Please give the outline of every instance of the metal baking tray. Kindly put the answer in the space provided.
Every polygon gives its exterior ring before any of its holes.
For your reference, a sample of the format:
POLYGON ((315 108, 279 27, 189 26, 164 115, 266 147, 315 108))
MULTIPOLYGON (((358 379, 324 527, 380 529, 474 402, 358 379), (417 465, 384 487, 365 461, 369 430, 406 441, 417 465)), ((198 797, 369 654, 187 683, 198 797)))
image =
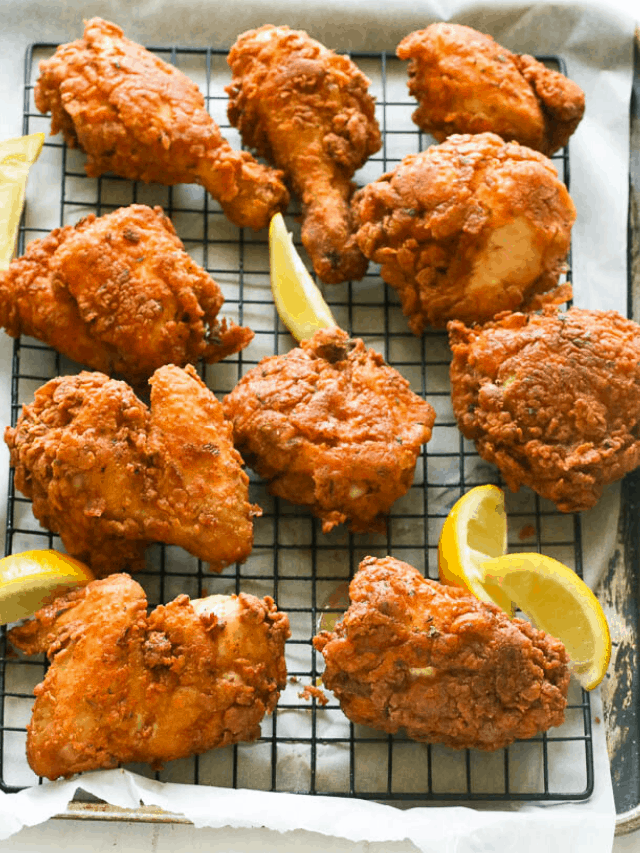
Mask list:
MULTIPOLYGON (((640 565, 640 469, 626 476, 622 484, 621 509, 617 545, 598 593, 613 629, 612 657, 607 679, 603 682, 603 700, 614 795, 617 813, 616 834, 625 834, 640 829, 640 688, 638 676, 640 565)), ((640 29, 636 29, 634 52, 634 72, 630 110, 631 130, 630 158, 628 250, 628 316, 640 322, 640 29)))
MULTIPOLYGON (((310 643, 323 612, 336 607, 336 590, 350 578, 363 556, 391 554, 437 578, 436 544, 444 518, 456 499, 475 484, 500 481, 498 471, 478 458, 472 443, 460 437, 451 408, 448 381, 449 351, 445 332, 428 331, 420 340, 409 332, 395 293, 382 282, 373 264, 363 282, 327 287, 324 293, 340 325, 382 353, 437 410, 433 439, 424 447, 411 491, 392 508, 387 535, 353 535, 340 528, 324 536, 318 522, 301 509, 269 496, 259 478, 251 476, 251 497, 265 512, 256 522, 254 551, 247 562, 215 576, 179 548, 150 547, 145 571, 137 575, 153 606, 185 591, 192 596, 242 591, 272 595, 291 618, 293 636, 287 645, 289 683, 272 718, 265 721, 261 737, 255 744, 234 747, 171 763, 158 773, 137 765, 135 771, 161 780, 373 799, 398 804, 487 803, 589 799, 594 789, 590 696, 572 683, 566 725, 493 754, 421 744, 349 724, 332 696, 326 708, 299 695, 306 685, 317 685, 322 666, 310 643), (345 754, 339 773, 326 757, 338 750, 345 754), (574 770, 568 780, 560 771, 569 764, 574 770)), ((153 187, 109 176, 89 180, 83 170, 84 155, 49 137, 36 168, 47 177, 27 206, 20 234, 19 251, 30 240, 92 212, 99 215, 132 202, 162 205, 188 250, 220 284, 226 297, 223 313, 254 328, 256 338, 246 350, 220 364, 201 368, 204 379, 219 397, 231 390, 241 375, 263 357, 288 350, 294 343, 279 321, 270 296, 266 233, 240 231, 226 221, 218 206, 199 186, 153 187)), ((355 177, 360 184, 375 179, 405 156, 431 143, 410 121, 414 104, 406 89, 406 66, 391 53, 353 53, 353 59, 371 79, 385 145, 355 177)), ((26 765, 24 746, 34 686, 43 676, 45 660, 16 657, 1 634, 0 644, 0 788, 13 792, 39 781, 26 765)), ((506 496, 511 550, 542 550, 582 572, 580 515, 565 515, 527 489, 506 496)), ((209 110, 231 143, 240 148, 240 139, 227 122, 224 86, 229 80, 225 50, 149 47, 154 53, 178 66, 201 85, 209 110)), ((31 338, 15 342, 12 369, 12 424, 37 387, 56 375, 76 372, 79 367, 31 338)), ((60 545, 58 539, 40 528, 31 513, 30 503, 14 490, 9 478, 5 553, 60 545)), ((37 42, 28 49, 25 65, 24 133, 49 132, 49 119, 36 111, 32 98, 38 60, 54 52, 56 45, 37 42)), ((611 758, 618 811, 628 812, 640 803, 637 760, 630 774, 627 741, 611 758), (628 791, 631 777, 636 791, 626 800, 619 791, 628 791)), ((77 801, 69 805, 63 817, 186 821, 149 807, 127 812, 101 803, 77 801)), ((637 569, 633 527, 639 521, 628 511, 617 558, 631 574, 637 569)), ((569 184, 570 147, 552 158, 562 178, 569 184)), ((624 486, 630 509, 640 498, 640 488, 630 476, 624 486)), ((613 570, 602 594, 617 607, 613 570)), ((615 731, 631 727, 611 710, 607 717, 615 731)), ((295 207, 285 217, 299 244, 295 207)), ((562 70, 562 57, 539 57, 562 70)), ((624 817, 618 828, 627 832, 632 819, 624 817)))

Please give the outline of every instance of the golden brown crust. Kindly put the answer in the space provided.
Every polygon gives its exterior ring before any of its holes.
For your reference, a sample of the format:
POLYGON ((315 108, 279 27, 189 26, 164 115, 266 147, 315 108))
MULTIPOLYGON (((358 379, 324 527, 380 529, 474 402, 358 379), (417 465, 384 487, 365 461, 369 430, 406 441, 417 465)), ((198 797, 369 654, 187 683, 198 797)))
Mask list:
POLYGON ((147 603, 142 588, 127 575, 117 574, 69 594, 38 612, 32 620, 10 631, 10 641, 28 654, 46 652, 51 663, 43 682, 35 687, 36 698, 27 737, 27 758, 34 773, 53 779, 83 771, 111 767, 130 762, 147 762, 157 768, 164 762, 238 742, 256 740, 263 716, 273 711, 287 678, 283 646, 290 633, 287 615, 278 611, 271 598, 259 599, 250 595, 228 596, 223 614, 207 608, 209 598, 191 602, 185 594, 146 615, 147 603))
POLYGON ((518 739, 529 738, 563 722, 569 678, 567 653, 561 643, 519 619, 511 619, 497 607, 479 601, 469 591, 425 579, 416 569, 391 557, 380 559, 366 557, 350 585, 350 607, 333 632, 323 632, 314 638, 314 646, 325 657, 324 685, 335 693, 346 716, 352 721, 391 733, 404 729, 410 738, 460 748, 499 749, 518 739))
POLYGON ((434 23, 425 29, 411 33, 400 42, 397 49, 398 58, 409 61, 409 92, 420 102, 412 117, 417 125, 440 141, 453 134, 493 132, 510 141, 516 141, 549 156, 564 146, 582 119, 585 105, 584 93, 575 83, 556 71, 549 69, 529 55, 518 55, 497 44, 491 37, 465 26, 446 23, 434 23))
POLYGON ((525 484, 566 512, 585 510, 597 502, 604 487, 640 465, 640 326, 616 313, 572 308, 561 313, 551 307, 535 314, 504 314, 483 327, 470 328, 456 321, 448 326, 453 355, 451 374, 453 408, 463 435, 475 441, 479 455, 498 466, 511 490, 525 484))
POLYGON ((397 290, 411 330, 419 336, 427 326, 444 326, 451 318, 470 323, 488 320, 500 311, 522 308, 537 294, 553 290, 564 270, 576 210, 551 161, 541 154, 516 143, 505 143, 497 134, 455 135, 423 152, 405 157, 395 169, 357 192, 352 203, 357 229, 356 240, 366 256, 381 266, 381 277, 397 290))
POLYGON ((217 318, 225 298, 216 282, 191 259, 161 208, 136 204, 118 209, 97 219, 93 213, 72 226, 56 229, 47 236, 29 243, 23 256, 12 261, 7 272, 0 272, 0 322, 14 338, 22 334, 36 337, 81 364, 108 374, 117 374, 136 386, 144 384, 157 367, 170 363, 183 366, 201 359, 213 363, 247 346, 254 336, 251 330, 217 318))
POLYGON ((386 529, 385 517, 394 501, 410 489, 421 445, 429 440, 435 416, 432 406, 412 392, 408 382, 373 350, 367 350, 361 339, 350 339, 344 330, 324 329, 285 355, 266 358, 247 374, 223 401, 225 414, 233 422, 234 440, 246 463, 268 481, 270 493, 307 507, 322 520, 324 532, 348 520, 353 531, 378 531, 386 529))
POLYGON ((221 405, 190 366, 183 370, 175 366, 164 366, 153 374, 150 409, 141 402, 127 385, 97 372, 53 379, 36 391, 34 402, 25 406, 15 428, 7 427, 5 437, 15 469, 15 487, 33 501, 33 513, 44 527, 59 534, 68 553, 88 563, 99 576, 126 569, 133 572, 143 568, 145 547, 154 540, 180 546, 219 570, 228 564, 245 560, 251 551, 253 539, 252 517, 261 511, 248 502, 248 477, 241 468, 242 460, 232 444, 232 426, 224 419, 221 405))
POLYGON ((87 153, 86 172, 92 178, 110 171, 127 179, 166 184, 201 183, 221 205, 225 213, 234 224, 258 229, 265 227, 274 213, 287 207, 288 193, 281 180, 281 173, 257 163, 249 153, 232 149, 207 111, 203 96, 194 82, 176 68, 125 37, 119 27, 98 17, 86 22, 83 38, 59 47, 53 57, 42 61, 34 92, 36 106, 43 113, 52 112, 52 134, 62 131, 70 147, 79 147, 87 153))
POLYGON ((320 278, 328 284, 363 277, 367 265, 353 238, 349 199, 353 191, 352 176, 381 145, 381 138, 374 112, 374 100, 368 93, 369 81, 348 57, 337 55, 301 31, 267 25, 240 35, 227 57, 234 75, 229 92, 229 120, 240 130, 244 142, 284 172, 303 204, 302 241, 320 278))

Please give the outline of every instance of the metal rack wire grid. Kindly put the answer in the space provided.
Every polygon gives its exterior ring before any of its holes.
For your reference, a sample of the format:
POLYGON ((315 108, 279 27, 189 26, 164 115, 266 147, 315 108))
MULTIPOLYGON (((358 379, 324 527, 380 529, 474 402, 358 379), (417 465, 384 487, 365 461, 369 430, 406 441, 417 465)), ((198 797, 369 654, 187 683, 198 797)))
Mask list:
MULTIPOLYGON (((405 805, 432 802, 586 799, 594 789, 589 697, 572 682, 564 726, 494 753, 453 750, 389 735, 348 722, 333 695, 325 707, 302 693, 306 685, 319 686, 323 661, 310 642, 322 620, 336 619, 346 606, 345 585, 364 556, 393 554, 436 579, 438 536, 445 517, 456 499, 475 484, 500 482, 498 470, 479 459, 472 444, 459 435, 451 407, 448 376, 449 350, 445 332, 429 331, 420 339, 409 332, 395 292, 384 284, 372 264, 364 281, 328 287, 324 293, 340 325, 378 351, 409 380, 414 391, 430 400, 438 415, 432 437, 419 459, 412 488, 392 509, 386 535, 352 535, 343 526, 326 535, 305 510, 269 496, 263 483, 252 474, 250 499, 263 508, 263 516, 255 521, 255 547, 248 561, 212 576, 200 562, 176 547, 150 546, 145 570, 137 576, 153 606, 185 592, 192 596, 243 591, 272 597, 290 616, 292 636, 287 645, 288 683, 274 715, 263 723, 261 739, 167 764, 159 773, 138 765, 130 769, 166 781, 357 797, 405 805)), ((295 345, 277 315, 270 295, 267 234, 237 230, 201 187, 144 185, 108 175, 94 180, 85 176, 83 152, 67 148, 59 137, 48 138, 32 177, 18 248, 57 227, 134 202, 163 206, 190 254, 217 280, 226 297, 223 313, 255 329, 255 340, 243 352, 219 364, 202 368, 202 376, 219 398, 230 391, 244 372, 266 356, 287 351, 295 345)), ((391 53, 354 53, 352 58, 369 77, 385 144, 355 177, 362 185, 394 167, 405 156, 434 142, 412 123, 413 102, 406 92, 406 67, 391 53)), ((7 644, 3 631, 0 664, 0 785, 8 793, 38 782, 25 760, 26 729, 35 687, 46 669, 45 660, 18 656, 7 644)), ((582 572, 579 517, 559 513, 551 503, 524 489, 507 497, 510 550, 541 550, 582 572)), ((227 119, 224 87, 231 79, 222 49, 150 48, 155 54, 179 67, 200 85, 210 112, 234 147, 242 143, 227 119)), ((15 342, 12 368, 11 423, 39 386, 56 375, 75 373, 80 367, 35 340, 23 337, 15 342)), ((27 500, 14 490, 9 471, 6 553, 61 545, 59 539, 38 526, 27 500)), ((27 51, 25 73, 24 132, 49 131, 49 119, 37 112, 32 98, 39 60, 52 54, 56 46, 38 42, 27 51)), ((569 162, 566 148, 553 159, 561 177, 568 183, 569 162)), ((294 207, 285 218, 299 247, 299 228, 294 207)), ((559 57, 540 57, 562 70, 559 57)))

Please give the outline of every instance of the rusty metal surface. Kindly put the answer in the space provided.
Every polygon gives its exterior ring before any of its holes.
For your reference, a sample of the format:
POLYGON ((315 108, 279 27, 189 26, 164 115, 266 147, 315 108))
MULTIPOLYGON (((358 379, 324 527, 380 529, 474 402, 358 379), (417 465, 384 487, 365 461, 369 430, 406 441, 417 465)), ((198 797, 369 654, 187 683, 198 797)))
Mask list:
POLYGON ((65 811, 55 816, 56 819, 94 820, 117 821, 129 821, 141 823, 163 823, 192 825, 191 821, 186 818, 182 814, 167 812, 157 807, 149 806, 141 806, 136 809, 121 808, 102 802, 70 802, 65 811))
MULTIPOLYGON (((626 477, 622 485, 622 502, 617 547, 598 593, 610 623, 613 647, 608 676, 603 684, 603 702, 614 795, 617 813, 616 834, 623 835, 640 828, 640 690, 638 671, 639 656, 640 534, 640 469, 626 477)), ((630 184, 628 258, 629 280, 629 299, 628 314, 640 322, 640 27, 636 31, 634 76, 631 107, 630 184)))

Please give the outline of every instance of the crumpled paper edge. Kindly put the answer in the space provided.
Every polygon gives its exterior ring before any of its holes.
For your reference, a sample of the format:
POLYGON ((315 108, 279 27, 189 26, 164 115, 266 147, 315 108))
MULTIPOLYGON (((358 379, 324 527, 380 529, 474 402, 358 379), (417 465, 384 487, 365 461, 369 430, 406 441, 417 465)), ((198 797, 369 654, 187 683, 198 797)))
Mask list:
POLYGON ((11 799, 11 815, 4 817, 0 838, 4 840, 25 826, 33 826, 63 812, 79 789, 124 809, 136 809, 141 805, 154 806, 175 815, 177 801, 182 805, 180 812, 197 827, 267 828, 282 832, 301 829, 351 841, 388 842, 409 840, 426 853, 459 853, 463 850, 483 851, 506 850, 505 841, 513 838, 519 853, 529 850, 522 838, 530 833, 535 836, 535 849, 555 849, 559 833, 565 838, 570 830, 575 841, 577 833, 602 834, 604 815, 564 804, 556 806, 559 821, 540 821, 539 807, 525 806, 516 812, 481 811, 461 806, 438 808, 419 807, 403 810, 375 802, 349 798, 320 797, 245 789, 208 788, 172 783, 164 783, 142 777, 123 769, 89 773, 71 780, 43 784, 6 797, 11 799), (460 846, 472 839, 473 847, 460 846))
MULTIPOLYGON (((157 807, 170 815, 183 815, 198 828, 264 828, 281 832, 303 830, 355 842, 411 842, 423 853, 533 853, 565 850, 568 836, 572 839, 572 848, 606 853, 612 849, 615 827, 615 812, 611 790, 589 800, 530 805, 514 803, 511 809, 487 807, 448 806, 421 806, 405 809, 377 802, 348 797, 336 797, 171 783, 145 778, 125 769, 88 772, 68 780, 42 783, 13 794, 0 794, 0 840, 5 840, 25 827, 35 826, 55 816, 63 816, 68 805, 80 790, 118 808, 137 810, 141 805, 157 807)), ((607 749, 601 748, 594 757, 596 783, 608 769, 607 749)), ((591 694, 593 719, 602 715, 600 691, 591 694)))

